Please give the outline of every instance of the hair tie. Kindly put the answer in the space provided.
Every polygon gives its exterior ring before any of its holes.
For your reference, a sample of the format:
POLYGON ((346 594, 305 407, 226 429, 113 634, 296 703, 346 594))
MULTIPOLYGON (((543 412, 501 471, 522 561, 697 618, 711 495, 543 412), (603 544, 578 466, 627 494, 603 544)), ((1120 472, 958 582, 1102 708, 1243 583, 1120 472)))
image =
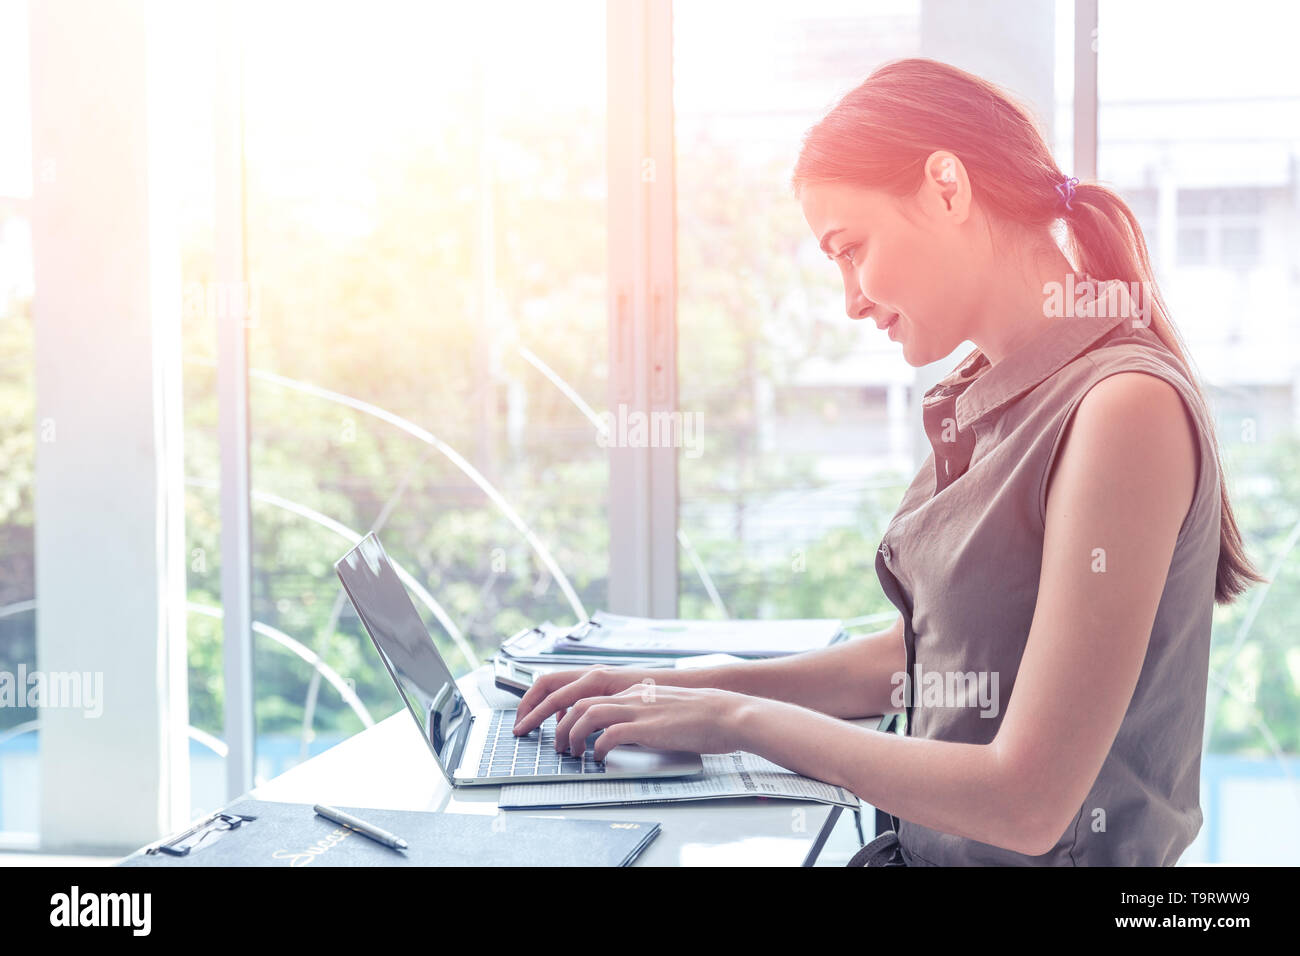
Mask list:
POLYGON ((1069 177, 1060 184, 1054 187, 1064 201, 1065 208, 1070 211, 1074 210, 1069 201, 1075 196, 1075 188, 1079 183, 1078 177, 1069 177))

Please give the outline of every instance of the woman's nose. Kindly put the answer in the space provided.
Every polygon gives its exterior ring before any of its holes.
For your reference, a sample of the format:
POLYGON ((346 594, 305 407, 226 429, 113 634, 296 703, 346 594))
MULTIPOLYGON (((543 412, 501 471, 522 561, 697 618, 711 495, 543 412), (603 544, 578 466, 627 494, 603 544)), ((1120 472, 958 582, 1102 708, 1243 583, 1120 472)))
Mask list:
POLYGON ((865 318, 873 305, 859 290, 849 290, 846 296, 846 311, 849 317, 856 320, 865 318))

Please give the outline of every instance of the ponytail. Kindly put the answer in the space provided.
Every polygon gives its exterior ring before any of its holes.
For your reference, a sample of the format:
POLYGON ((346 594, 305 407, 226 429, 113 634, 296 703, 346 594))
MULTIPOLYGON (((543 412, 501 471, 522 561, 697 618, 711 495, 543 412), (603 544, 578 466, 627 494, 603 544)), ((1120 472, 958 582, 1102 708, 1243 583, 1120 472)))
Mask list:
POLYGON ((1181 363, 1205 411, 1220 477, 1221 515, 1220 553, 1215 584, 1215 603, 1228 604, 1255 583, 1268 582, 1249 561, 1231 506, 1214 420, 1203 385, 1179 331, 1173 323, 1156 282, 1141 227, 1131 209, 1114 190, 1096 183, 1083 183, 1076 187, 1072 211, 1065 214, 1069 237, 1066 253, 1080 272, 1090 276, 1117 278, 1142 290, 1152 330, 1181 363))

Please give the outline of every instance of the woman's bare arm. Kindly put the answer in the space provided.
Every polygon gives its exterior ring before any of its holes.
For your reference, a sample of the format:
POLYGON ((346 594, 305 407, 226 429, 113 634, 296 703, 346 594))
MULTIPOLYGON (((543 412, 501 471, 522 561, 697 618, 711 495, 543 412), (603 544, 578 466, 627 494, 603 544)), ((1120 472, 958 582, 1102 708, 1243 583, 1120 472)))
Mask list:
POLYGON ((679 686, 710 687, 797 704, 835 717, 857 718, 893 712, 900 709, 890 702, 897 682, 894 677, 905 670, 905 650, 903 640, 903 619, 900 614, 892 628, 855 638, 843 643, 790 656, 672 672, 671 684, 679 686))
POLYGON ((553 714, 560 714, 583 698, 616 694, 640 682, 691 688, 710 688, 790 703, 834 717, 859 718, 895 712, 891 699, 905 665, 902 616, 890 628, 825 648, 788 656, 701 668, 664 670, 632 667, 600 667, 552 673, 540 677, 519 702, 514 730, 517 735, 530 732, 553 714))

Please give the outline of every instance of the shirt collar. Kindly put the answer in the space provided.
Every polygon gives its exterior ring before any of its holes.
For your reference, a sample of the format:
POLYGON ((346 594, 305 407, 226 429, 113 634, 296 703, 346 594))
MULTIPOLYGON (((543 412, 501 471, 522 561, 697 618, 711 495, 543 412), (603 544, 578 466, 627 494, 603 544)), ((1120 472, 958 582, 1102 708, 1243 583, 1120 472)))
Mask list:
POLYGON ((996 364, 991 364, 977 347, 946 377, 925 393, 922 408, 933 415, 941 405, 954 402, 953 416, 959 433, 1037 386, 1084 352, 1123 321, 1139 318, 1124 281, 1116 279, 1099 284, 1093 294, 1071 298, 1072 284, 1067 284, 1064 305, 1069 311, 1057 321, 1052 321, 996 364))

